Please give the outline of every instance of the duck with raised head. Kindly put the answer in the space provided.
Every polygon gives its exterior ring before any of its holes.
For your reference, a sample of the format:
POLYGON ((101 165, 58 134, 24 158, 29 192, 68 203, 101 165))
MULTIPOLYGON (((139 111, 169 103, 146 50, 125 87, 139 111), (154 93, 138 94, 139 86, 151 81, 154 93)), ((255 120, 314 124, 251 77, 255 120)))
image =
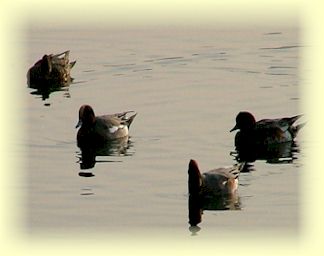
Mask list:
POLYGON ((239 130, 235 137, 235 145, 237 149, 253 147, 254 146, 267 146, 274 145, 282 143, 291 142, 295 139, 299 130, 306 124, 293 125, 302 115, 296 115, 296 116, 273 119, 263 119, 259 121, 256 121, 254 116, 249 112, 243 111, 238 113, 236 117, 236 125, 229 131, 239 130))
POLYGON ((79 147, 96 146, 104 144, 105 142, 122 138, 129 136, 129 128, 135 117, 137 113, 133 111, 129 111, 118 113, 106 115, 96 116, 93 109, 90 105, 82 105, 79 110, 79 120, 75 128, 79 128, 77 135, 77 143, 79 147), (132 115, 128 116, 129 113, 133 113, 132 115))
POLYGON ((39 60, 28 70, 27 75, 27 83, 29 87, 38 89, 44 87, 56 87, 69 85, 73 79, 70 75, 70 72, 74 65, 75 65, 76 61, 69 62, 69 50, 59 54, 46 54, 39 60))

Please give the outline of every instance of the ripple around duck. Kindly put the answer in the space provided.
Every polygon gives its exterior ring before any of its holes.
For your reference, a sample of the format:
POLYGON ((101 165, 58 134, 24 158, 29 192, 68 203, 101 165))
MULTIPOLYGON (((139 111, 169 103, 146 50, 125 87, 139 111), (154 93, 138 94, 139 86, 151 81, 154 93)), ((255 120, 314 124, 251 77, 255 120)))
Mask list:
POLYGON ((259 55, 259 57, 266 58, 271 58, 275 57, 272 55, 268 55, 263 54, 259 55))
POLYGON ((144 62, 160 62, 171 61, 184 59, 184 57, 180 56, 172 56, 174 57, 170 57, 156 58, 152 59, 144 60, 144 62))
POLYGON ((104 67, 125 67, 134 66, 137 64, 135 63, 125 63, 123 64, 103 64, 104 67))
POLYGON ((270 72, 272 73, 269 72, 264 73, 267 75, 280 76, 292 76, 292 74, 284 73, 274 73, 270 72))
POLYGON ((113 74, 113 76, 124 76, 126 74, 120 73, 117 73, 113 74))
POLYGON ((177 60, 185 58, 181 56, 176 56, 174 57, 168 57, 157 59, 157 61, 172 60, 177 60))
POLYGON ((212 59, 212 61, 225 61, 229 59, 226 58, 216 58, 212 59))
POLYGON ((272 66, 268 67, 268 69, 296 69, 296 67, 288 66, 272 66))
POLYGON ((265 89, 270 89, 274 87, 272 86, 261 86, 258 88, 265 89))
POLYGON ((247 70, 241 68, 235 67, 217 67, 214 69, 221 70, 222 70, 230 72, 247 72, 247 70))
POLYGON ((281 32, 271 32, 267 33, 265 33, 263 34, 269 36, 274 35, 280 35, 283 33, 281 32))
POLYGON ((254 71, 249 70, 245 71, 246 73, 255 74, 259 74, 262 72, 258 71, 254 71))
POLYGON ((77 81, 72 81, 74 82, 70 85, 80 84, 89 82, 86 80, 79 80, 77 81))
POLYGON ((269 75, 274 75, 279 76, 277 75, 289 76, 294 75, 293 72, 295 71, 292 71, 298 68, 291 66, 270 66, 269 68, 268 66, 269 72, 264 73, 266 74, 269 75))
POLYGON ((282 50, 294 48, 298 48, 302 46, 294 45, 287 45, 287 46, 271 47, 262 47, 258 49, 263 50, 282 50))
POLYGON ((150 68, 143 68, 141 69, 134 69, 133 72, 138 72, 151 71, 154 69, 150 68))

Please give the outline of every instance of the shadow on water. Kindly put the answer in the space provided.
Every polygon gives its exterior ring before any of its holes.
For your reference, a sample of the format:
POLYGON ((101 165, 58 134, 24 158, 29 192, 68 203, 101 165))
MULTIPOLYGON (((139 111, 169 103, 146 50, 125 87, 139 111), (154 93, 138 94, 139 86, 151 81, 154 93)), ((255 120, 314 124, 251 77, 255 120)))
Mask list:
MULTIPOLYGON (((234 157, 236 161, 241 162, 247 162, 252 163, 258 160, 264 160, 268 163, 273 164, 280 164, 291 163, 298 158, 296 157, 300 151, 297 143, 294 141, 266 146, 261 146, 253 147, 250 145, 246 147, 242 147, 238 150, 230 152, 230 155, 234 157)), ((248 167, 251 165, 247 165, 248 167)))
MULTIPOLYGON (((134 143, 128 137, 117 139, 116 140, 108 141, 104 144, 96 147, 92 146, 79 148, 82 151, 77 153, 78 161, 77 161, 80 165, 80 170, 85 170, 94 168, 95 164, 98 163, 117 162, 121 162, 116 160, 96 160, 96 156, 121 156, 123 157, 128 156, 132 156, 135 152, 134 147, 134 143)), ((93 177, 94 175, 92 172, 80 171, 78 176, 89 177, 93 177)))

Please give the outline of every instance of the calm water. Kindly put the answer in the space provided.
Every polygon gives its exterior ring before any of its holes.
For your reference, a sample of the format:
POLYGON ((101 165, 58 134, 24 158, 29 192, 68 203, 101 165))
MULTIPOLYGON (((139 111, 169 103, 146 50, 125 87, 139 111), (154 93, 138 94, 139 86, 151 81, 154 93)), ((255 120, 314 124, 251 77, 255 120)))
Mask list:
MULTIPOLYGON (((190 237, 188 219, 187 168, 190 158, 197 159, 202 170, 206 170, 235 163, 234 157, 229 154, 234 148, 234 133, 228 133, 234 124, 236 114, 241 110, 250 110, 259 119, 294 115, 300 113, 299 72, 298 68, 300 47, 298 29, 276 28, 259 29, 189 29, 126 30, 110 29, 104 30, 28 29, 23 45, 27 46, 26 70, 45 53, 57 53, 70 49, 70 60, 78 60, 72 71, 74 82, 68 89, 51 93, 48 98, 33 94, 34 90, 26 87, 28 130, 29 136, 24 143, 28 157, 26 192, 28 196, 26 221, 29 232, 102 232, 114 234, 144 230, 179 232, 190 237), (139 112, 130 130, 131 142, 128 148, 119 153, 114 151, 111 155, 97 156, 94 167, 85 171, 80 169, 80 151, 76 145, 76 126, 79 106, 86 103, 92 105, 97 115, 132 110, 139 112)), ((198 235, 210 234, 227 231, 239 231, 288 232, 297 233, 299 225, 300 198, 299 183, 303 164, 302 135, 297 140, 300 152, 294 154, 294 160, 280 163, 255 162, 251 173, 241 173, 239 191, 239 209, 231 211, 204 210, 198 235)))

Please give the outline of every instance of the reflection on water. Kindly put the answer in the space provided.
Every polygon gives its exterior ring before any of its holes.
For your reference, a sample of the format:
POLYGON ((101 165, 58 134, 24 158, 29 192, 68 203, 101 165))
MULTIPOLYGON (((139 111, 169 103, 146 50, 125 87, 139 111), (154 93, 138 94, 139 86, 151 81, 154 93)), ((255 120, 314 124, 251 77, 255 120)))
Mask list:
POLYGON ((237 193, 232 194, 224 195, 200 195, 202 194, 197 195, 193 194, 194 195, 189 195, 188 201, 189 219, 189 223, 191 227, 197 226, 202 220, 202 215, 204 210, 208 210, 212 211, 219 210, 240 210, 241 206, 240 199, 237 193))
POLYGON ((36 90, 33 91, 29 94, 34 95, 41 96, 42 100, 44 101, 47 99, 49 99, 51 93, 58 91, 63 91, 64 93, 63 97, 64 96, 66 98, 70 98, 71 96, 69 90, 69 85, 63 87, 59 86, 58 86, 52 85, 54 86, 46 86, 38 88, 29 87, 36 90))
MULTIPOLYGON (((134 142, 131 141, 129 137, 124 137, 116 140, 108 141, 103 145, 95 147, 91 146, 87 147, 80 147, 81 152, 79 152, 77 157, 79 158, 78 162, 80 165, 80 169, 83 170, 90 169, 94 167, 96 163, 101 162, 115 162, 117 161, 105 160, 99 160, 101 161, 96 160, 96 156, 131 156, 135 153, 134 148, 134 142)), ((79 172, 79 176, 90 177, 94 176, 94 173, 87 172, 81 171, 83 172, 79 172)))
POLYGON ((96 193, 92 192, 92 189, 88 187, 83 188, 81 189, 82 191, 80 194, 80 195, 85 196, 91 196, 95 194, 96 193))
POLYGON ((191 236, 195 236, 199 234, 197 233, 202 229, 198 226, 190 226, 189 229, 190 233, 191 231, 191 236))
POLYGON ((239 210, 241 209, 240 205, 240 201, 237 193, 235 193, 227 196, 209 197, 204 197, 203 204, 203 210, 239 210))
POLYGON ((257 160, 264 160, 268 163, 291 163, 297 159, 297 155, 299 152, 299 147, 296 142, 292 141, 293 142, 289 142, 260 147, 246 147, 236 151, 230 152, 230 155, 234 156, 235 159, 239 162, 254 162, 257 160))
POLYGON ((94 177, 95 175, 91 172, 80 171, 78 174, 79 176, 84 177, 94 177))

